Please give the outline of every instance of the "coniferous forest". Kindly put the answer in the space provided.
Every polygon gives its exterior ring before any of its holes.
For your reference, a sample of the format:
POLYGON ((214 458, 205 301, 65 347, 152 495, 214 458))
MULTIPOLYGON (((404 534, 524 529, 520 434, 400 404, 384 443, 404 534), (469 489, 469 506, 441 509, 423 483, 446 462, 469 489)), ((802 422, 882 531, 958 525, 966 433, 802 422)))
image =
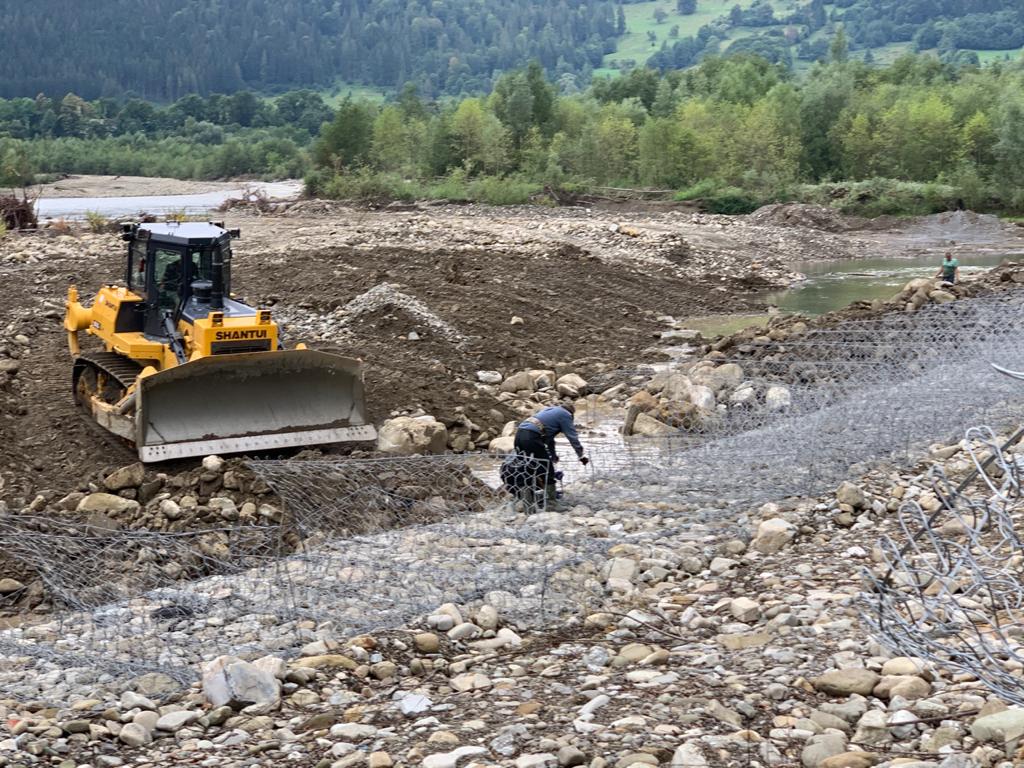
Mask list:
MULTIPOLYGON (((81 0, 38 0, 6 4, 0 28, 0 97, 76 94, 85 99, 131 96, 166 102, 191 94, 230 93, 245 89, 269 92, 328 86, 335 82, 396 88, 410 81, 426 96, 487 93, 501 73, 537 60, 552 80, 570 74, 585 86, 627 30, 622 3, 611 0, 225 0, 129 0, 90 3, 88 13, 81 13, 81 0)), ((918 51, 933 50, 946 59, 974 55, 973 51, 1014 49, 1024 46, 1024 6, 1017 0, 785 0, 739 0, 730 10, 689 34, 680 34, 649 51, 650 58, 633 62, 665 70, 691 66, 709 54, 751 52, 782 64, 823 59, 838 24, 843 26, 852 50, 871 51, 892 44, 908 44, 918 51)), ((702 10, 701 0, 665 0, 665 8, 685 13, 702 10)))

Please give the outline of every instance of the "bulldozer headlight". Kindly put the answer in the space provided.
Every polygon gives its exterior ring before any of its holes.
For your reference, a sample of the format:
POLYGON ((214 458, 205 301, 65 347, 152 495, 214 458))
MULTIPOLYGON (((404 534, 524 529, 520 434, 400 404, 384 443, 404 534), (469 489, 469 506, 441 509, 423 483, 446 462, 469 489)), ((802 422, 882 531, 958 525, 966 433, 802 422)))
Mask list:
POLYGON ((271 323, 271 310, 259 310, 257 314, 258 324, 263 325, 267 325, 271 323))
POLYGON ((223 312, 212 312, 209 316, 212 327, 222 327, 224 323, 224 317, 223 312))

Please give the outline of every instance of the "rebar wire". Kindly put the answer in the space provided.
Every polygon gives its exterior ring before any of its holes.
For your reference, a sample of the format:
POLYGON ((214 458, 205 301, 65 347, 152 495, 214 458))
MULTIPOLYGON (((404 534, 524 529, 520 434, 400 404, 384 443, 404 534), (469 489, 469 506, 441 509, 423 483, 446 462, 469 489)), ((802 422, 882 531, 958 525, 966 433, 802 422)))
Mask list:
POLYGON ((1010 451, 1013 445, 999 444, 991 427, 969 429, 965 440, 973 471, 955 487, 937 466, 930 471, 931 488, 940 506, 929 513, 915 500, 902 504, 897 514, 905 544, 886 536, 879 543, 881 563, 866 574, 871 594, 862 600, 863 613, 877 638, 896 653, 917 658, 953 673, 970 674, 1006 701, 1024 706, 1024 541, 1019 534, 1024 513, 1024 501, 1020 492, 1024 458, 1010 451))

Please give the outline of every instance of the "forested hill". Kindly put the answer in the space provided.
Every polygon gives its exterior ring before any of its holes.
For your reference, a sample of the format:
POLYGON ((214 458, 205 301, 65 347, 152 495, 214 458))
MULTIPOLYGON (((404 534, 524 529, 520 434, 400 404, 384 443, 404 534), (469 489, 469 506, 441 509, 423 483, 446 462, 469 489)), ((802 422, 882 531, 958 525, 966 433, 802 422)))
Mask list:
POLYGON ((391 87, 414 81, 425 96, 488 92, 499 74, 538 59, 551 79, 566 77, 585 88, 595 68, 649 65, 665 70, 689 67, 710 54, 752 52, 785 65, 824 58, 840 24, 856 56, 883 59, 914 50, 934 50, 952 63, 971 63, 974 50, 1012 50, 1024 47, 1024 0, 620 0, 140 0, 39 0, 7 3, 0 20, 0 97, 76 94, 89 99, 132 95, 167 102, 188 94, 231 93, 244 89, 266 92, 343 84, 391 87))
POLYGON ((37 0, 6 3, 0 23, 0 97, 76 94, 84 98, 123 95, 126 91, 149 99, 171 100, 186 94, 326 85, 336 80, 388 86, 415 80, 426 93, 489 90, 494 72, 514 68, 536 57, 550 71, 580 72, 599 65, 604 55, 614 50, 617 5, 609 0, 102 0, 37 0))
MULTIPOLYGON (((722 4, 729 10, 701 24, 687 24, 687 20, 714 6, 713 0, 678 0, 648 33, 651 50, 635 61, 664 69, 687 68, 709 54, 752 52, 782 64, 819 60, 827 56, 830 40, 841 26, 852 50, 863 59, 880 62, 908 52, 933 51, 948 62, 962 64, 979 63, 978 51, 997 51, 1014 58, 1024 45, 1024 4, 1019 0, 762 0, 741 0, 722 4), (658 33, 664 28, 677 31, 675 36, 658 33)), ((629 14, 629 29, 638 26, 637 12, 629 14)), ((632 7, 638 11, 644 4, 639 2, 632 7)))

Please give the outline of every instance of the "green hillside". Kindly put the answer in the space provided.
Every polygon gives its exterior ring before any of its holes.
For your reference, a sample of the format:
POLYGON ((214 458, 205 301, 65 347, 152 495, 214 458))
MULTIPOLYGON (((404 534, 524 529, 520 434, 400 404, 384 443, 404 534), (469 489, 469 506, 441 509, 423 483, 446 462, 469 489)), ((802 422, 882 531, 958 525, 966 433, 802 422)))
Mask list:
POLYGON ((827 56, 829 43, 841 26, 848 40, 851 56, 885 65, 906 52, 930 52, 958 64, 985 63, 1019 57, 1024 49, 1024 6, 1014 0, 940 0, 933 2, 922 0, 840 0, 836 2, 788 0, 697 0, 693 3, 653 1, 625 5, 626 33, 619 38, 617 50, 604 58, 602 73, 645 64, 666 70, 691 66, 707 55, 741 51, 757 53, 773 61, 802 70, 827 56), (691 5, 692 14, 681 13, 683 5, 691 5))

